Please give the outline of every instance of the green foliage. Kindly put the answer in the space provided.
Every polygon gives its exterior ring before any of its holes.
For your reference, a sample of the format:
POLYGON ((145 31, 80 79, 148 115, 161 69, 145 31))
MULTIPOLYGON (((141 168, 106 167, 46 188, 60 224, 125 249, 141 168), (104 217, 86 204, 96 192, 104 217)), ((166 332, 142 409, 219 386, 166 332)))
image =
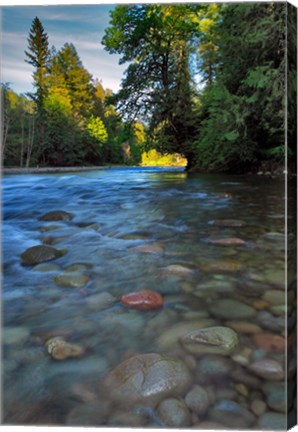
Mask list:
POLYGON ((98 117, 91 116, 87 124, 87 129, 92 137, 96 139, 96 140, 100 146, 107 142, 108 136, 106 129, 102 120, 98 117))
POLYGON ((187 161, 184 157, 179 154, 176 153, 172 154, 162 154, 158 152, 154 149, 152 149, 147 152, 142 153, 142 157, 141 164, 143 166, 186 166, 187 162, 187 161))

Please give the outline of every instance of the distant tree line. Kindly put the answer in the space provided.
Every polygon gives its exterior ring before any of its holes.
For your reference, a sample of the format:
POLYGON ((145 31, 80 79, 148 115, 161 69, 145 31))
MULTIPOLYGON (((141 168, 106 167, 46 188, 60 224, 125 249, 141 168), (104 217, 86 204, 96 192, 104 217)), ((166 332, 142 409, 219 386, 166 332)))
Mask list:
POLYGON ((49 49, 48 36, 37 16, 32 23, 28 39, 28 48, 25 53, 27 62, 34 67, 33 80, 34 92, 26 95, 17 95, 8 84, 2 84, 1 88, 3 109, 2 150, 4 165, 25 167, 34 166, 78 166, 83 165, 137 163, 141 160, 142 146, 144 139, 144 127, 136 122, 125 122, 116 111, 114 106, 106 103, 107 97, 112 94, 111 90, 105 89, 98 80, 93 80, 89 72, 85 69, 73 44, 67 43, 58 51, 53 47, 49 49))

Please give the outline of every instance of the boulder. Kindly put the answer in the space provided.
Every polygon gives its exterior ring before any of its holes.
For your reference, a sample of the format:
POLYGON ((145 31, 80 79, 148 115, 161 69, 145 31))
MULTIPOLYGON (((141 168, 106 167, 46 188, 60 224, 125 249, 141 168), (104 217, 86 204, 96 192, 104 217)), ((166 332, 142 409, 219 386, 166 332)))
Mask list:
POLYGON ((140 405, 155 406, 167 397, 183 395, 187 390, 191 382, 191 376, 189 371, 185 364, 179 360, 169 358, 156 353, 150 353, 146 354, 140 354, 132 357, 119 364, 115 369, 106 376, 103 385, 103 389, 114 402, 122 406, 134 405, 136 403, 140 405))

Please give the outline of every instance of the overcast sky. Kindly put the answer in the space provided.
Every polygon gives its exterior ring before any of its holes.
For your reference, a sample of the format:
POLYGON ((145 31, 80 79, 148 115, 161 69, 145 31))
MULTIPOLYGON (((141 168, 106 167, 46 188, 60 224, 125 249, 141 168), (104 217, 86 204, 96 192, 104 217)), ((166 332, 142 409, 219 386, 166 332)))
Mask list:
POLYGON ((49 38, 49 46, 54 45, 58 51, 66 42, 74 44, 85 68, 90 72, 93 78, 101 79, 104 87, 117 91, 126 66, 118 65, 119 55, 109 55, 100 44, 109 20, 109 11, 113 9, 114 5, 68 5, 46 6, 40 5, 38 6, 8 6, 2 7, 2 50, 1 83, 9 82, 12 89, 18 93, 24 93, 32 90, 32 77, 33 67, 25 62, 25 51, 28 45, 27 39, 33 19, 37 16, 40 20, 49 38))

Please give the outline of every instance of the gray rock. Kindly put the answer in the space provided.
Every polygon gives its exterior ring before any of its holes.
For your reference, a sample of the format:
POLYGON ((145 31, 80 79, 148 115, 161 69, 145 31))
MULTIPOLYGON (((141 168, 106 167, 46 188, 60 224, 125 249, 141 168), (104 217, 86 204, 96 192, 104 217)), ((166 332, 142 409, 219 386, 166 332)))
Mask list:
POLYGON ((168 397, 183 395, 189 386, 191 381, 191 377, 188 369, 182 361, 171 359, 155 353, 137 355, 119 364, 104 380, 104 389, 106 389, 106 394, 117 404, 127 406, 137 403, 149 406, 155 406, 164 399, 168 397))
POLYGON ((116 301, 116 298, 107 292, 104 292, 90 296, 86 298, 86 304, 91 308, 93 308, 97 310, 101 310, 106 308, 108 307, 116 301))
POLYGON ((202 384, 214 383, 223 382, 225 378, 229 376, 234 367, 234 363, 228 358, 222 356, 212 355, 207 355, 198 360, 197 367, 197 380, 202 384))
POLYGON ((109 408, 110 408, 108 404, 101 403, 97 403, 93 402, 94 403, 89 403, 81 404, 73 408, 68 414, 66 420, 66 425, 73 426, 102 426, 105 422, 109 413, 109 408))
POLYGON ((165 425, 165 426, 177 428, 186 427, 190 426, 191 422, 191 418, 189 410, 184 401, 174 398, 170 398, 162 401, 157 408, 157 412, 161 420, 165 425))
POLYGON ((214 305, 212 305, 210 309, 213 314, 217 317, 225 319, 241 319, 252 318, 256 316, 256 313, 255 309, 237 300, 231 299, 222 299, 217 301, 214 305))
POLYGON ((273 430, 287 430, 287 419, 285 415, 285 414, 278 413, 274 412, 267 412, 262 415, 259 418, 257 425, 257 429, 264 430, 264 429, 273 430))
POLYGON ((42 263, 35 266, 34 266, 32 270, 40 272, 55 272, 60 271, 60 267, 56 264, 52 264, 42 263))
POLYGON ((70 213, 65 211, 52 211, 50 212, 49 212, 40 217, 39 220, 46 221, 68 221, 72 219, 73 217, 74 216, 70 213))
POLYGON ((30 335, 30 332, 28 328, 19 326, 20 327, 4 327, 3 329, 2 336, 2 340, 5 346, 6 345, 23 345, 28 339, 30 335))
POLYGON ((276 411, 284 413, 286 411, 287 407, 287 393, 286 389, 285 384, 284 382, 266 382, 263 386, 263 390, 266 396, 267 405, 272 409, 276 411))
POLYGON ((29 248, 24 252, 23 252, 21 256, 23 265, 33 265, 56 259, 62 256, 63 256, 64 252, 56 249, 50 246, 42 245, 38 245, 29 248))
POLYGON ((272 305, 274 306, 279 305, 284 305, 285 301, 286 301, 285 292, 284 292, 280 290, 267 290, 262 297, 262 298, 267 301, 272 305))
POLYGON ((81 287, 85 286, 88 282, 89 280, 89 276, 74 272, 66 272, 56 276, 54 280, 56 284, 65 287, 74 288, 81 287))
POLYGON ((284 317, 277 317, 273 316, 270 312, 266 311, 260 311, 257 316, 257 320, 256 318, 257 323, 261 325, 264 329, 269 330, 274 332, 278 332, 282 330, 284 330, 285 325, 285 321, 284 317))
POLYGON ((220 423, 230 428, 245 429, 251 427, 256 422, 256 417, 248 410, 246 408, 235 402, 227 400, 221 400, 209 411, 210 415, 209 414, 210 420, 220 423))
POLYGON ((278 381, 283 379, 284 377, 284 371, 282 366, 276 360, 270 359, 263 359, 252 363, 249 367, 249 369, 255 373, 258 376, 267 380, 274 381, 278 381))
POLYGON ((185 402, 188 408, 199 415, 204 415, 208 411, 210 404, 210 402, 207 391, 202 387, 198 385, 195 385, 187 394, 185 397, 185 402))
POLYGON ((229 355, 237 348, 239 341, 237 333, 233 330, 227 327, 212 327, 195 330, 181 337, 180 340, 184 348, 189 352, 195 354, 216 354, 229 355))

